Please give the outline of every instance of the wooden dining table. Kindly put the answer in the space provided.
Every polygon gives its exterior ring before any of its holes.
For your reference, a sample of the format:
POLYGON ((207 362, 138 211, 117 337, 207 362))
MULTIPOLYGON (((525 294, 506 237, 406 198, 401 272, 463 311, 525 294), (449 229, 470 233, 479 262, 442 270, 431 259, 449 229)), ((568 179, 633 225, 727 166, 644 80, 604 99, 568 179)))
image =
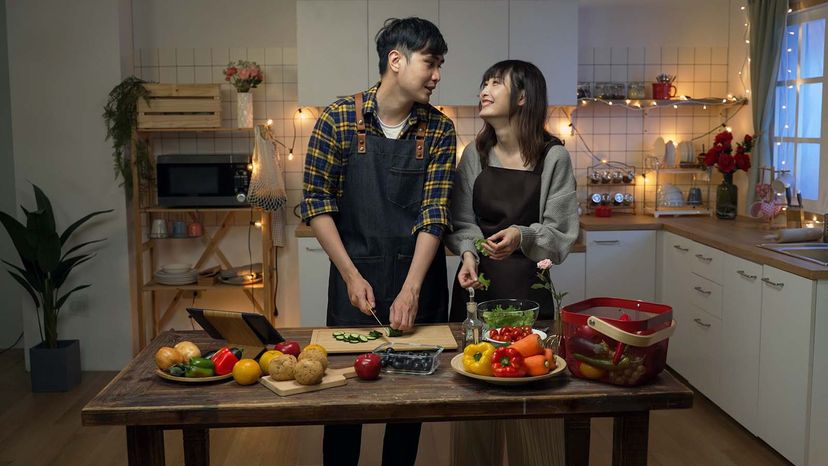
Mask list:
MULTIPOLYGON (((566 371, 547 379, 523 385, 494 385, 456 373, 449 363, 456 352, 446 351, 440 354, 440 367, 431 375, 384 374, 376 381, 351 379, 343 386, 285 397, 278 396, 261 384, 242 386, 231 380, 202 384, 189 384, 162 379, 155 372, 154 355, 159 348, 188 340, 207 350, 221 347, 226 342, 212 339, 203 331, 166 331, 158 336, 82 409, 82 421, 84 426, 121 425, 126 426, 128 461, 131 466, 164 464, 164 430, 182 430, 186 466, 209 465, 209 429, 243 427, 366 423, 456 421, 507 418, 564 418, 567 465, 585 465, 589 463, 590 418, 595 417, 613 417, 613 465, 646 465, 650 410, 691 408, 694 393, 666 370, 651 382, 639 387, 620 387, 574 378, 566 371)), ((308 344, 313 328, 280 329, 284 338, 308 344)), ((354 355, 329 355, 330 367, 337 368, 353 364, 354 355)), ((459 325, 451 324, 454 333, 459 338, 459 325)))

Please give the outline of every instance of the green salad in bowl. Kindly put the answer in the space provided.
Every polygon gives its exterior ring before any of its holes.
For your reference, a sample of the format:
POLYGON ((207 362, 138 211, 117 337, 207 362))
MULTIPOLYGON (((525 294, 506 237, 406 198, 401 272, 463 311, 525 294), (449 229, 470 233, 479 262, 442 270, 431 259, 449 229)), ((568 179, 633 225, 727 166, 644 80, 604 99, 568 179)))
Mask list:
POLYGON ((478 304, 478 313, 485 324, 487 329, 509 327, 533 326, 539 314, 539 303, 526 299, 499 299, 482 302, 478 304))

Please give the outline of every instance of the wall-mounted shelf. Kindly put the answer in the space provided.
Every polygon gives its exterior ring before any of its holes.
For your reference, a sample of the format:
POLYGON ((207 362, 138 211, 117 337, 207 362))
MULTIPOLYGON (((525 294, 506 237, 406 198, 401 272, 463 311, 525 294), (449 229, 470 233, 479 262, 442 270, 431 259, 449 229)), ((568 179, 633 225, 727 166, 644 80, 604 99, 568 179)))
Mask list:
POLYGON ((722 107, 744 105, 749 101, 745 98, 739 98, 735 97, 727 98, 704 98, 700 99, 678 98, 662 100, 644 99, 604 99, 595 97, 579 99, 580 106, 584 106, 592 104, 602 104, 610 106, 616 106, 636 110, 644 110, 671 107, 676 108, 680 106, 722 107))

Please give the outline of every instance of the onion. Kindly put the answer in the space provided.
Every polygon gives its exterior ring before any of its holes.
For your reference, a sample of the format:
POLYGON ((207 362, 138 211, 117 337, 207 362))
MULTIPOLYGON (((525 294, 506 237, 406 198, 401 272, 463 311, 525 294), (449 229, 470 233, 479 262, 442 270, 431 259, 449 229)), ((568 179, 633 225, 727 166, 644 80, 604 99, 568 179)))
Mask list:
POLYGON ((199 348, 193 343, 189 341, 182 341, 175 345, 175 349, 183 356, 185 362, 190 360, 190 358, 197 357, 195 358, 201 357, 201 352, 199 348))
POLYGON ((179 351, 174 348, 168 347, 162 347, 155 353, 155 361, 159 369, 166 371, 172 365, 185 362, 183 355, 179 351))

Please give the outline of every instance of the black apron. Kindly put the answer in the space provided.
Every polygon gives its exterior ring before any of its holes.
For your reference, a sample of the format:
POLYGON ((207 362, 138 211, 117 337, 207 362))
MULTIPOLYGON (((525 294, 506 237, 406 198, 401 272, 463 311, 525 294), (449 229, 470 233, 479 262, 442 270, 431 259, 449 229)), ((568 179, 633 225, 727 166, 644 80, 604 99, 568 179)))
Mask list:
MULTIPOLYGON (((351 144, 342 198, 338 200, 339 212, 334 218, 340 237, 349 256, 361 275, 373 288, 377 316, 384 323, 390 323, 390 307, 400 291, 409 271, 417 237, 410 232, 419 217, 428 160, 428 152, 424 139, 427 122, 418 122, 416 139, 390 139, 366 134, 362 93, 355 94, 357 118, 357 132, 351 144)), ((440 246, 424 278, 420 293, 415 323, 445 322, 447 317, 448 288, 446 282, 445 252, 440 246)), ((372 316, 364 314, 350 303, 346 284, 335 266, 331 263, 329 280, 327 318, 327 326, 377 325, 372 316)))
MULTIPOLYGON (((541 179, 545 158, 542 158, 532 171, 528 171, 485 166, 476 179, 473 188, 473 208, 477 222, 485 238, 513 225, 527 226, 538 222, 540 217, 540 201, 541 179)), ((488 290, 475 290, 475 300, 479 302, 495 299, 529 299, 540 303, 540 319, 552 319, 554 314, 554 301, 547 289, 531 289, 532 284, 538 283, 536 263, 525 256, 519 248, 506 258, 500 261, 495 261, 479 254, 478 274, 483 273, 492 282, 488 290)), ((468 291, 462 288, 455 278, 452 294, 450 321, 461 322, 467 317, 465 304, 469 298, 468 291)))

